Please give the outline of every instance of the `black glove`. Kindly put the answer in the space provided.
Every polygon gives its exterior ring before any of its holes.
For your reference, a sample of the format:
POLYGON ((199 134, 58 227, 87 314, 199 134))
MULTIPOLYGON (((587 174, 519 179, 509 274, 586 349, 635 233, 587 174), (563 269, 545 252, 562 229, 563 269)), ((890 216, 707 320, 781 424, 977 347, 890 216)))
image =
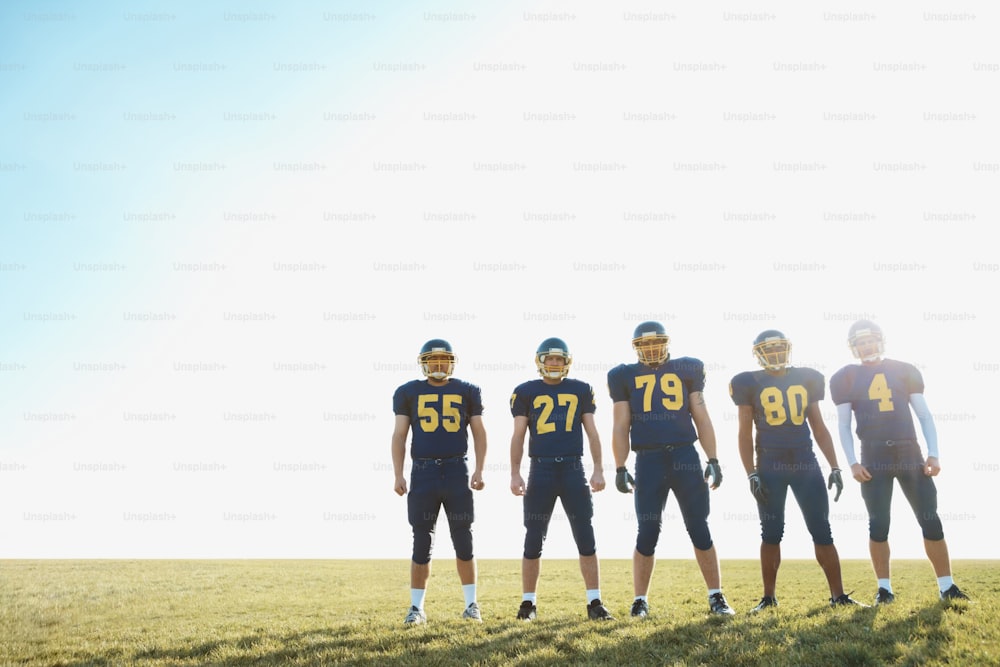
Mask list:
POLYGON ((758 473, 754 472, 748 476, 751 492, 759 504, 766 505, 769 498, 769 492, 763 482, 758 473))
POLYGON ((840 468, 833 468, 828 478, 828 490, 829 490, 836 486, 836 493, 834 501, 838 501, 843 489, 843 482, 840 468))
POLYGON ((623 466, 616 469, 616 474, 615 483, 618 490, 623 493, 633 493, 634 479, 629 473, 626 467, 623 466))
POLYGON ((704 475, 704 478, 707 482, 711 477, 710 488, 714 489, 721 485, 723 477, 721 468, 717 459, 713 458, 708 459, 704 475))

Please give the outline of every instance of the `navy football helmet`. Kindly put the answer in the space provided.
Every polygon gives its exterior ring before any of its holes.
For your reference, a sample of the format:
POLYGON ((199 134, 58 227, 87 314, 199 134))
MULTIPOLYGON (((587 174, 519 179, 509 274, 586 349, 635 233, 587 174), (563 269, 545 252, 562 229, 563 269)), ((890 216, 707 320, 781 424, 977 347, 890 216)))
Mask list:
POLYGON ((777 371, 783 370, 789 365, 791 348, 791 341, 780 331, 771 329, 762 332, 754 339, 753 353, 760 365, 766 370, 777 371))
POLYGON ((863 362, 870 362, 879 360, 884 355, 884 336, 880 326, 869 320, 859 320, 852 325, 849 330, 848 343, 853 355, 863 362))
POLYGON ((640 362, 652 366, 657 366, 665 362, 669 357, 668 349, 669 337, 661 323, 653 321, 646 321, 637 326, 633 335, 632 344, 640 362))
POLYGON ((565 342, 561 338, 552 337, 544 340, 539 346, 535 355, 535 362, 541 377, 552 379, 561 379, 567 376, 572 362, 572 357, 565 342), (554 356, 563 358, 564 363, 559 365, 546 363, 547 358, 554 356))
POLYGON ((442 339, 433 339, 426 342, 422 347, 418 356, 418 362, 425 377, 437 380, 447 380, 453 373, 456 358, 450 344, 442 339), (442 361, 447 363, 446 371, 440 369, 442 361))

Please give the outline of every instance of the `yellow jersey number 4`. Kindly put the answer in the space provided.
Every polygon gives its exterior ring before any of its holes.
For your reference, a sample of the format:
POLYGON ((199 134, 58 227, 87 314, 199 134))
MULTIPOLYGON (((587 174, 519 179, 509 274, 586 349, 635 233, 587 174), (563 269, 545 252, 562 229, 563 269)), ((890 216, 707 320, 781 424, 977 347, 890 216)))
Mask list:
POLYGON ((869 399, 878 401, 879 412, 893 411, 894 407, 891 390, 888 385, 884 373, 879 372, 874 376, 869 386, 868 393, 869 399))

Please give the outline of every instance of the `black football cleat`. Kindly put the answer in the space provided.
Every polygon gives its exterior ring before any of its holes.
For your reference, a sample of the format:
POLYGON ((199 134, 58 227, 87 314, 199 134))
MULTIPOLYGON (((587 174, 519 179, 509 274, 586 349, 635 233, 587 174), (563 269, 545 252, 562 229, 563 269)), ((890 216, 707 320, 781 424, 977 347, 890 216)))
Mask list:
POLYGON ((517 620, 531 621, 536 618, 537 610, 537 606, 528 600, 523 600, 517 613, 517 620))
POLYGON ((645 599, 635 599, 631 608, 630 616, 634 618, 647 618, 649 611, 649 606, 645 599))
POLYGON ((778 607, 778 602, 776 598, 772 596, 763 596, 758 605, 751 610, 750 613, 758 613, 762 611, 767 608, 774 607, 778 607))
POLYGON ((729 616, 735 615, 735 611, 729 606, 723 594, 720 592, 712 594, 709 598, 710 610, 713 614, 729 616))
POLYGON ((866 608, 869 606, 855 600, 849 596, 851 594, 844 593, 835 598, 830 598, 830 603, 831 607, 844 606, 856 606, 862 608, 866 608))
POLYGON ((404 625, 418 625, 426 622, 426 614, 415 606, 411 606, 410 610, 404 620, 404 625))
POLYGON ((969 597, 965 593, 961 591, 957 585, 953 584, 948 589, 940 593, 941 600, 946 601, 971 601, 969 597))
POLYGON ((603 604, 600 599, 596 599, 587 605, 588 618, 591 620, 597 620, 608 621, 615 620, 607 608, 603 604))
POLYGON ((482 622, 482 619, 480 609, 476 602, 472 602, 467 607, 463 613, 462 617, 463 619, 477 622, 482 622))
POLYGON ((894 594, 885 588, 880 587, 875 597, 875 606, 890 604, 894 602, 895 598, 894 594))

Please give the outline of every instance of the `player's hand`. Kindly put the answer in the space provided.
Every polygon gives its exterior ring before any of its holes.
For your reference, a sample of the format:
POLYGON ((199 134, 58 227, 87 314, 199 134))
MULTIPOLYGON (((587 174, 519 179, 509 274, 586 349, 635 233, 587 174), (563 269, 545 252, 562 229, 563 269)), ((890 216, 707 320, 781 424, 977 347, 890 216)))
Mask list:
POLYGON ((828 478, 828 490, 832 489, 835 485, 836 491, 834 502, 837 502, 843 490, 843 482, 840 468, 832 468, 831 472, 828 478))
POLYGON ((941 469, 937 457, 927 457, 923 468, 925 476, 933 477, 938 475, 941 469))
POLYGON ((407 484, 404 476, 397 476, 395 480, 395 484, 394 489, 397 495, 404 496, 407 492, 407 484))
POLYGON ((852 475, 855 480, 862 483, 869 481, 873 478, 872 477, 868 470, 864 466, 859 463, 856 463, 851 466, 852 475))
POLYGON ((525 484, 522 476, 518 473, 512 473, 510 485, 510 489, 513 495, 518 496, 523 496, 525 493, 525 484))
POLYGON ((592 492, 599 492, 605 489, 606 485, 602 470, 596 467, 590 480, 590 484, 592 492))
POLYGON ((616 476, 615 480, 616 488, 622 493, 632 493, 633 491, 635 481, 628 471, 626 467, 623 466, 616 469, 616 476))
POLYGON ((708 482, 711 478, 710 488, 714 490, 720 486, 723 478, 721 467, 717 459, 713 458, 708 459, 704 475, 704 479, 708 482))
POLYGON ((769 492, 763 482, 758 473, 755 471, 748 476, 751 492, 759 504, 764 505, 768 504, 769 492))
POLYGON ((477 471, 472 474, 470 484, 470 488, 477 491, 482 490, 485 486, 484 482, 482 478, 482 472, 477 471))

